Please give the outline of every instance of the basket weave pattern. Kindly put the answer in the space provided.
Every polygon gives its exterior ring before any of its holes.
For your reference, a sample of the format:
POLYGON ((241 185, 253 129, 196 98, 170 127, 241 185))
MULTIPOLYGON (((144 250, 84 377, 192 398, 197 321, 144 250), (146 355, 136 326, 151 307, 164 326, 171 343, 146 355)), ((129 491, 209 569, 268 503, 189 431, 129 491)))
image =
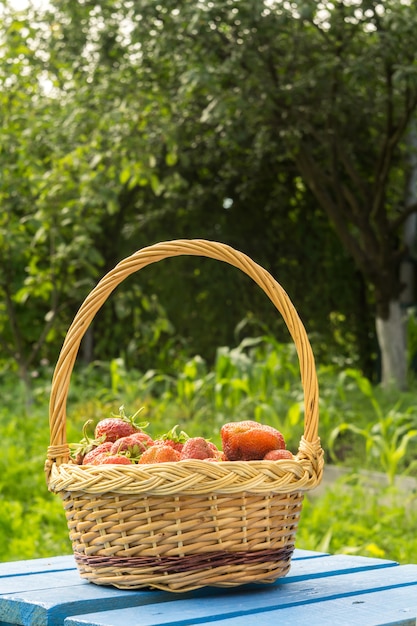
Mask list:
POLYGON ((50 402, 50 440, 45 467, 49 489, 61 496, 76 560, 81 576, 95 583, 135 589, 150 587, 173 591, 187 591, 208 585, 228 587, 251 582, 272 582, 289 571, 304 492, 317 486, 323 475, 323 454, 318 436, 318 387, 313 355, 305 330, 296 311, 285 292, 269 273, 243 254, 224 244, 199 240, 177 240, 148 246, 122 261, 98 283, 81 306, 67 334, 54 372, 50 402), (79 466, 71 462, 66 437, 66 404, 71 374, 81 340, 96 313, 112 292, 127 276, 156 261, 185 254, 208 257, 231 264, 247 274, 261 287, 282 315, 297 348, 305 405, 304 431, 295 460, 208 463, 194 460, 149 465, 79 466))

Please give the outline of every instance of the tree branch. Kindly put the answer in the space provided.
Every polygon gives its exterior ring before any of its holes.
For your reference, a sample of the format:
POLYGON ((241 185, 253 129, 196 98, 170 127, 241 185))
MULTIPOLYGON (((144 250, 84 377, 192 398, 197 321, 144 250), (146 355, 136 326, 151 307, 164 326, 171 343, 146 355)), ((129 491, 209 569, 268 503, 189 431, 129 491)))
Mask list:
POLYGON ((338 158, 343 165, 347 174, 350 178, 355 188, 359 190, 364 204, 368 204, 367 203, 369 199, 369 195, 364 184, 362 179, 355 168, 353 163, 346 151, 343 147, 342 142, 338 142, 338 158))
POLYGON ((392 233, 396 232, 401 226, 407 220, 409 216, 417 212, 417 202, 409 205, 399 212, 398 216, 393 220, 389 224, 389 231, 392 233))
POLYGON ((336 205, 333 199, 328 192, 329 186, 321 172, 314 161, 309 154, 308 149, 302 145, 296 156, 296 161, 301 173, 312 192, 315 196, 328 215, 332 222, 346 250, 350 252, 357 263, 361 267, 365 274, 369 275, 373 271, 370 257, 360 245, 358 241, 349 231, 349 221, 341 210, 336 205))
POLYGON ((414 112, 417 105, 417 98, 415 97, 406 104, 403 114, 395 126, 392 121, 387 121, 387 133, 385 137, 376 169, 374 186, 375 188, 375 193, 371 211, 371 217, 376 218, 384 212, 384 200, 386 187, 391 167, 394 151, 403 136, 406 129, 410 121, 412 113, 414 112))
POLYGON ((6 354, 13 358, 14 358, 14 353, 12 349, 11 349, 9 345, 4 338, 0 335, 0 345, 6 354))

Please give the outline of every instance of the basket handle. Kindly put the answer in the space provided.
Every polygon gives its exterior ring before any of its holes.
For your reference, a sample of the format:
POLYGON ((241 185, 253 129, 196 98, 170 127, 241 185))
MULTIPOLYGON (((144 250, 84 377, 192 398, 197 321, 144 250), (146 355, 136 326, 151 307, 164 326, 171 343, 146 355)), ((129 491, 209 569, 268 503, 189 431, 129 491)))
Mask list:
POLYGON ((104 276, 86 298, 77 313, 66 335, 53 375, 49 407, 50 443, 48 450, 48 460, 59 464, 68 462, 69 458, 66 430, 66 405, 71 375, 81 340, 95 315, 115 288, 126 278, 133 273, 151 264, 167 258, 183 255, 190 255, 206 257, 225 262, 239 269, 253 279, 270 299, 282 316, 294 341, 299 359, 301 378, 304 394, 305 415, 304 424, 304 441, 313 444, 317 444, 318 436, 318 384, 313 353, 304 327, 295 308, 283 288, 268 272, 244 254, 223 243, 198 239, 190 240, 181 239, 157 243, 140 250, 123 260, 104 276))

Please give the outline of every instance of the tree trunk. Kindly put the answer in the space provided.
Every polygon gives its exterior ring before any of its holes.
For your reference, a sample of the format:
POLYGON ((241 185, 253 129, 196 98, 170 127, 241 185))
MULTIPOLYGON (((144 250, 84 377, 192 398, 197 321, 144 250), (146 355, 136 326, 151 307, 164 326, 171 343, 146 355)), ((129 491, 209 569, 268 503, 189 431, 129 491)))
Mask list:
MULTIPOLYGON (((400 302, 404 311, 410 310, 416 303, 415 283, 416 277, 416 245, 417 223, 417 213, 409 215, 404 225, 403 236, 403 240, 408 252, 400 267, 400 279, 403 286, 403 290, 400 296, 400 302)), ((405 196, 405 210, 409 207, 417 204, 417 124, 413 120, 407 138, 407 147, 408 151, 407 156, 409 170, 406 183, 405 196)), ((416 348, 409 344, 407 335, 408 331, 407 321, 408 317, 405 313, 403 321, 406 345, 409 353, 408 358, 408 363, 414 363, 416 355, 411 352, 416 348)))
MULTIPOLYGON (((404 287, 401 297, 401 302, 404 307, 414 306, 415 302, 415 255, 417 224, 417 214, 413 213, 407 219, 404 225, 403 240, 408 250, 408 254, 401 265, 400 272, 400 277, 404 287)), ((409 171, 406 184, 405 195, 405 209, 417 203, 417 125, 414 121, 410 128, 407 138, 407 146, 408 152, 407 156, 409 171)))
POLYGON ((399 300, 392 300, 389 305, 389 316, 385 319, 379 316, 376 317, 376 328, 377 336, 381 353, 381 384, 386 387, 393 384, 403 391, 407 386, 406 355, 406 343, 405 339, 403 315, 401 306, 399 300))

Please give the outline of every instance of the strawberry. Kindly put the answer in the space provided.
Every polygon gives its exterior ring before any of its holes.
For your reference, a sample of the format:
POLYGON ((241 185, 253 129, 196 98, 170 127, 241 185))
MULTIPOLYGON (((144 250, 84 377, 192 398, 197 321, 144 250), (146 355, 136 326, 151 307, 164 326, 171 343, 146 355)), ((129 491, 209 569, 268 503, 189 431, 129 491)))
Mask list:
POLYGON ((113 444, 110 442, 104 442, 93 449, 84 456, 82 464, 84 465, 89 464, 97 464, 96 462, 98 458, 105 454, 109 454, 113 444))
POLYGON ((184 444, 181 453, 181 460, 188 459, 202 459, 215 458, 217 449, 216 446, 202 437, 194 437, 188 439, 184 444))
POLYGON ((275 449, 270 451, 264 456, 264 460, 272 460, 289 459, 293 459, 294 457, 292 453, 289 450, 285 449, 275 449))
POLYGON ((101 459, 100 460, 99 464, 132 464, 131 460, 125 456, 121 455, 112 455, 110 454, 109 456, 103 455, 101 459))
POLYGON ((220 450, 218 448, 214 443, 208 440, 207 439, 207 443, 210 449, 214 452, 214 456, 220 458, 218 459, 223 460, 223 452, 220 450))
POLYGON ((119 410, 119 414, 112 417, 103 419, 98 422, 95 429, 95 438, 104 437, 104 440, 114 442, 118 439, 134 434, 147 426, 147 424, 137 424, 135 420, 136 415, 143 409, 139 409, 134 415, 129 417, 125 414, 123 405, 119 410))
POLYGON ((171 430, 164 434, 159 437, 155 442, 156 445, 168 445, 179 452, 181 452, 184 444, 190 437, 183 431, 179 433, 175 432, 179 425, 175 425, 171 430))
POLYGON ((227 461, 245 460, 262 460, 267 453, 273 449, 285 449, 285 441, 283 436, 279 431, 272 427, 249 420, 228 423, 222 426, 221 435, 223 450, 227 461))
POLYGON ((122 453, 129 458, 133 460, 137 460, 145 450, 154 444, 153 440, 147 433, 140 431, 131 435, 118 439, 111 445, 110 454, 120 454, 122 453))
POLYGON ((100 465, 102 464, 104 460, 108 458, 110 454, 108 450, 107 452, 103 452, 96 455, 89 463, 89 465, 100 465))
POLYGON ((128 436, 136 432, 136 429, 130 424, 119 418, 106 418, 99 421, 94 432, 96 437, 105 437, 105 440, 109 442, 115 442, 117 439, 128 436))
POLYGON ((146 464, 179 461, 181 457, 179 452, 175 450, 169 445, 154 445, 146 450, 141 456, 138 462, 140 464, 146 464))
POLYGON ((88 420, 83 426, 82 433, 83 431, 83 437, 79 443, 74 444, 70 444, 71 456, 75 462, 80 465, 83 464, 83 461, 86 455, 89 453, 99 445, 104 442, 104 436, 94 439, 90 437, 87 431, 88 427, 93 423, 93 420, 88 420))

